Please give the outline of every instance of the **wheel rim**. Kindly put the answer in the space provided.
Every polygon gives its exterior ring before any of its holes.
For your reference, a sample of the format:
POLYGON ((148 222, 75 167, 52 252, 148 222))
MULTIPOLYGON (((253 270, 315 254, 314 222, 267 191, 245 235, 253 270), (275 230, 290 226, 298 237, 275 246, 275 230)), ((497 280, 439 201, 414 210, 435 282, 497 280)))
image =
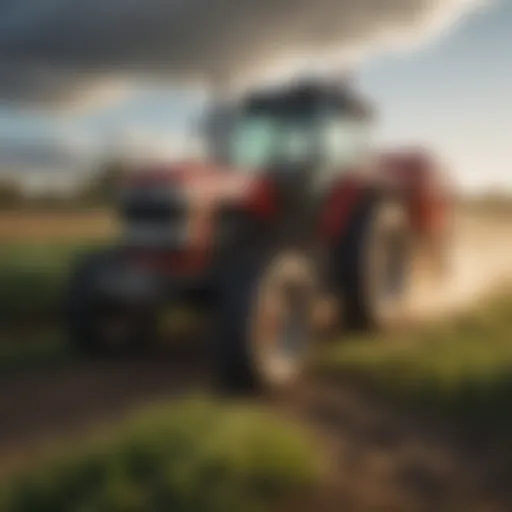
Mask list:
POLYGON ((369 282, 370 294, 373 300, 377 320, 383 321, 394 320, 399 314, 405 299, 408 277, 409 237, 402 210, 398 208, 389 208, 382 216, 376 227, 373 238, 369 248, 369 282))
POLYGON ((269 384, 283 384, 292 380, 299 375, 311 342, 312 332, 311 304, 314 294, 314 275, 311 267, 306 259, 292 255, 286 255, 275 260, 263 274, 261 283, 257 290, 251 332, 251 347, 254 363, 258 372, 269 384))

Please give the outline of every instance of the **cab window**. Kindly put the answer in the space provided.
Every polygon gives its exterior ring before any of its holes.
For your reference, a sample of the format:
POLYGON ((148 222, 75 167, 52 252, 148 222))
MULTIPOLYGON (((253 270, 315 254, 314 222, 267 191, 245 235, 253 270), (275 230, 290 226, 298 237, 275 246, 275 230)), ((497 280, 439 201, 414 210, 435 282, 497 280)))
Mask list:
POLYGON ((369 131, 367 124, 359 119, 347 119, 332 117, 328 117, 323 121, 321 129, 321 142, 323 146, 323 152, 325 160, 325 165, 331 168, 341 169, 359 164, 368 153, 369 131))

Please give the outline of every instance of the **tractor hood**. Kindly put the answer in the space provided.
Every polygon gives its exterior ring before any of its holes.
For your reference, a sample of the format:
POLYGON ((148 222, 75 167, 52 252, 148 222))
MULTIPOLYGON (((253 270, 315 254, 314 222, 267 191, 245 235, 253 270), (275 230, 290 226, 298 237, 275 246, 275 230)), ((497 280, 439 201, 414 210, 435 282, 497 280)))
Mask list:
POLYGON ((171 189, 190 204, 206 207, 210 207, 222 203, 235 203, 239 201, 244 201, 250 196, 261 181, 258 177, 248 174, 242 170, 203 163, 187 162, 182 162, 130 172, 124 185, 132 190, 156 190, 165 193, 171 189))
POLYGON ((276 201, 268 181, 260 175, 249 173, 243 170, 200 163, 176 163, 164 167, 150 168, 132 172, 128 175, 122 191, 121 205, 129 234, 128 238, 140 241, 153 237, 158 240, 173 237, 178 233, 185 233, 178 238, 187 242, 177 242, 179 246, 204 247, 210 243, 216 228, 216 220, 228 211, 238 210, 249 211, 254 215, 268 219, 275 212, 276 201), (157 233, 161 230, 162 236, 157 233))

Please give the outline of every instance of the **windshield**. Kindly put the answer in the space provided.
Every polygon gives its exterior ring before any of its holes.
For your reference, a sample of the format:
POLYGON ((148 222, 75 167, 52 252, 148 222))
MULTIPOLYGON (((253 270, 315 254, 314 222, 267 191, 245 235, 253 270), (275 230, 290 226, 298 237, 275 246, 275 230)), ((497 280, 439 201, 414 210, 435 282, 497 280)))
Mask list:
POLYGON ((267 168, 272 165, 279 164, 298 164, 309 159, 313 151, 314 131, 313 123, 305 119, 282 118, 268 115, 252 115, 241 118, 235 125, 232 137, 230 150, 232 162, 236 165, 245 168, 256 169, 267 168))
POLYGON ((364 122, 348 117, 327 114, 320 116, 279 116, 267 114, 249 115, 243 116, 235 123, 230 142, 229 158, 234 165, 247 170, 255 170, 268 168, 274 165, 282 165, 288 169, 309 162, 333 172, 339 172, 343 169, 358 164, 369 150, 369 126, 364 122))

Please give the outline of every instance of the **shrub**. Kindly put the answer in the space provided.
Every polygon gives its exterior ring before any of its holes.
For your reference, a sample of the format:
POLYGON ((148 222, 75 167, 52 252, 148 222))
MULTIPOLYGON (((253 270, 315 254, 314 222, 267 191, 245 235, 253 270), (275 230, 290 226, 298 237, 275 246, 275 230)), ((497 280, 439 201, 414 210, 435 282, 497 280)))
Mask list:
POLYGON ((0 281, 2 285, 0 289, 0 326, 7 327, 14 327, 40 323, 47 323, 54 322, 59 316, 63 294, 63 289, 71 266, 76 256, 94 246, 94 244, 73 244, 13 244, 2 247, 0 255, 0 281))
POLYGON ((179 404, 156 408, 113 429, 101 437, 80 445, 79 450, 64 452, 41 461, 37 467, 20 474, 3 487, 0 499, 6 512, 135 512, 168 511, 183 512, 264 511, 277 504, 291 493, 313 486, 319 474, 319 466, 314 453, 303 434, 270 414, 248 407, 222 404, 200 399, 189 399, 179 404))

